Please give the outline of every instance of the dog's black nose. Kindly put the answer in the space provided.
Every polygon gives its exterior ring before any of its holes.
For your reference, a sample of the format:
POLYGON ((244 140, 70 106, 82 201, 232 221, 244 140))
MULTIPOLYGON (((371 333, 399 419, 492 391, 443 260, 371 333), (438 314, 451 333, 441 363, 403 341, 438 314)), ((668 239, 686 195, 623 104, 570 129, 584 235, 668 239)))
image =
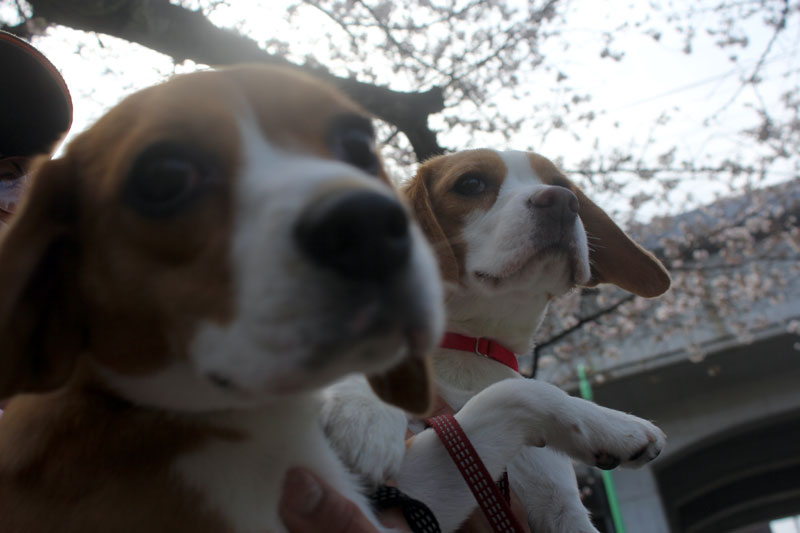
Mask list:
POLYGON ((562 224, 566 224, 575 220, 579 209, 579 203, 578 199, 572 191, 563 187, 555 186, 549 186, 535 192, 528 200, 529 207, 536 212, 544 214, 553 220, 562 224))
POLYGON ((405 266, 409 258, 411 246, 408 217, 400 204, 391 198, 379 193, 367 191, 346 191, 328 195, 311 205, 301 216, 296 227, 295 237, 300 247, 307 256, 319 266, 332 269, 344 277, 358 279, 384 280, 405 266))

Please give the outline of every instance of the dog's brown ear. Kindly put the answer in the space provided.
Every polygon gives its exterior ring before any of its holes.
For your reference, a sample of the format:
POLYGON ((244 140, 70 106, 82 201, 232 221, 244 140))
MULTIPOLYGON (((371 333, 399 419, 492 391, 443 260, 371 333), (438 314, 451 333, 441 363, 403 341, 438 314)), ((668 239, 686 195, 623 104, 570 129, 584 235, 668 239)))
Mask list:
POLYGON ((442 229, 433 210, 428 184, 428 177, 432 168, 423 164, 418 171, 416 175, 402 191, 410 204, 416 220, 434 249, 437 257, 442 278, 447 281, 457 281, 459 277, 459 266, 449 240, 442 229))
POLYGON ((591 271, 592 276, 587 286, 594 286, 600 283, 611 283, 634 294, 645 297, 657 297, 669 289, 671 282, 669 274, 659 259, 636 243, 616 225, 606 213, 594 203, 576 186, 570 182, 571 188, 579 200, 579 216, 584 226, 589 240, 591 271))
POLYGON ((77 294, 78 247, 73 236, 76 223, 76 192, 70 164, 63 159, 44 162, 33 175, 32 186, 19 211, 0 237, 0 398, 7 398, 18 392, 46 391, 57 387, 69 378, 83 343, 80 298, 77 294))
POLYGON ((434 407, 435 395, 433 381, 433 371, 428 357, 407 357, 399 364, 383 374, 368 376, 367 378, 376 395, 386 402, 396 406, 417 417, 423 417, 429 414, 434 407))

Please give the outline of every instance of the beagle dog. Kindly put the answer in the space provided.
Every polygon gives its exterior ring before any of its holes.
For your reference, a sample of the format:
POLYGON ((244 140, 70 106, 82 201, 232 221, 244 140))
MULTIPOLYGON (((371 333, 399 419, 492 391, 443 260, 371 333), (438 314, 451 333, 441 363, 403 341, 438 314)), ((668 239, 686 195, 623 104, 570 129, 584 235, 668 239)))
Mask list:
MULTIPOLYGON (((549 383, 518 378, 516 354, 528 353, 549 301, 577 287, 611 283, 640 296, 655 297, 670 288, 670 277, 658 259, 635 243, 596 205, 546 158, 534 153, 480 149, 436 157, 424 163, 404 190, 420 225, 434 247, 445 283, 447 327, 444 342, 432 353, 437 389, 444 400, 458 412, 455 416, 495 480, 507 469, 511 484, 526 509, 529 526, 538 533, 596 533, 580 500, 570 457, 597 467, 640 466, 658 456, 666 438, 652 423, 569 395, 549 383)), ((475 500, 435 433, 430 429, 418 433, 406 448, 396 436, 407 427, 403 413, 373 401, 369 410, 364 407, 372 395, 365 384, 347 380, 328 389, 324 415, 326 431, 346 463, 373 484, 385 477, 396 477, 401 490, 430 506, 445 531, 454 531, 476 506, 475 500), (393 438, 381 437, 357 425, 367 423, 393 438), (360 418, 347 415, 358 406, 360 418)))
POLYGON ((424 413, 433 400, 426 353, 442 333, 443 317, 436 261, 424 237, 390 187, 375 146, 371 120, 354 103, 322 83, 287 68, 242 66, 187 74, 131 95, 70 144, 64 156, 38 165, 30 192, 0 243, 0 399, 14 395, 0 421, 0 514, 3 532, 284 532, 277 509, 284 474, 292 465, 309 467, 375 519, 356 481, 335 455, 319 426, 320 388, 349 373, 366 372, 378 396, 411 412, 424 413))

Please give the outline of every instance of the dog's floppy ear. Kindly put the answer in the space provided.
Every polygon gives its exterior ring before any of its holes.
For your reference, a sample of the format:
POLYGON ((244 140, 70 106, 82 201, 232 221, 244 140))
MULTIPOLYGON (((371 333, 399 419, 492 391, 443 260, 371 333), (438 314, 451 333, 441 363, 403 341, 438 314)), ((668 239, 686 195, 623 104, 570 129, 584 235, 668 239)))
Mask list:
POLYGON ((413 415, 424 417, 433 409, 435 397, 433 381, 433 371, 428 357, 406 357, 402 362, 381 375, 372 375, 367 378, 374 392, 384 401, 400 408, 413 415))
POLYGON ((0 398, 6 398, 18 392, 46 391, 57 387, 69 378, 84 341, 77 283, 78 250, 74 236, 77 215, 75 181, 68 160, 62 159, 44 162, 35 173, 32 186, 19 211, 0 237, 0 398))
POLYGON ((591 278, 587 286, 594 286, 600 283, 611 283, 634 294, 645 297, 657 297, 669 289, 671 282, 669 274, 659 259, 636 243, 616 225, 606 213, 593 202, 576 186, 569 182, 579 201, 579 215, 589 239, 591 271, 591 278))
POLYGON ((434 249, 437 257, 442 278, 447 281, 457 281, 459 277, 459 266, 449 240, 442 229, 433 210, 428 184, 428 177, 432 168, 423 164, 415 176, 404 189, 404 194, 410 204, 416 220, 434 249))

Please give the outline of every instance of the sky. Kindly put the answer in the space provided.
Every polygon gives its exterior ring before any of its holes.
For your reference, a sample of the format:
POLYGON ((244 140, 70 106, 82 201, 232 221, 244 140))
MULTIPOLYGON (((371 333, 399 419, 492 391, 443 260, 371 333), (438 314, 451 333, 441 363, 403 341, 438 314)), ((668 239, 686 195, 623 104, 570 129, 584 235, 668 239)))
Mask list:
MULTIPOLYGON (((648 18, 647 2, 572 0, 566 3, 568 25, 558 37, 544 41, 543 49, 547 63, 566 74, 572 84, 592 94, 594 106, 607 111, 589 126, 573 125, 581 139, 564 132, 533 132, 516 142, 507 142, 489 134, 477 139, 484 146, 502 149, 533 149, 553 159, 561 159, 568 170, 593 153, 607 151, 620 144, 645 157, 653 157, 675 145, 679 156, 691 157, 702 164, 727 156, 756 158, 758 150, 735 133, 756 123, 755 112, 747 107, 758 101, 754 92, 746 90, 739 93, 741 70, 727 59, 732 50, 717 48, 712 37, 700 32, 694 42, 693 54, 685 54, 683 36, 664 26, 663 37, 657 42, 639 29, 621 29, 624 24, 648 18), (625 53, 622 62, 599 58, 605 31, 615 33, 614 49, 625 53), (671 121, 659 128, 656 143, 645 144, 655 121, 667 110, 671 121), (711 124, 704 127, 702 121, 712 110, 725 109, 711 124), (725 104, 738 93, 735 104, 726 109, 725 104)), ((52 28, 34 42, 62 72, 73 94, 75 117, 70 136, 83 130, 107 109, 132 91, 160 82, 172 74, 198 68, 190 62, 175 66, 168 57, 112 37, 91 35, 64 28, 52 28)), ((288 0, 273 0, 258 7, 259 2, 235 2, 233 7, 213 12, 211 19, 217 26, 238 28, 258 40, 274 34, 291 42, 295 54, 310 53, 323 60, 329 52, 327 44, 321 41, 322 31, 296 32, 278 15, 288 0)), ((798 83, 800 68, 800 25, 782 32, 761 72, 765 80, 759 88, 762 96, 771 106, 783 91, 798 83)), ((670 205, 652 205, 647 213, 677 212, 732 192, 722 183, 712 183, 706 178, 684 180, 670 205)), ((756 18, 746 26, 750 47, 737 51, 746 70, 754 67, 773 33, 756 18)), ((530 80, 532 98, 549 98, 556 102, 564 97, 553 77, 534 72, 530 80)), ((717 2, 682 0, 671 0, 677 11, 697 9, 696 21, 712 23, 717 15, 705 7, 717 2)), ((800 163, 796 158, 776 168, 766 181, 773 184, 797 176, 800 163)), ((306 9, 300 23, 310 29, 330 23, 314 9, 306 9)), ((461 139, 450 137, 442 121, 433 116, 431 124, 444 132, 439 136, 443 145, 467 148, 461 139)), ((632 177, 627 195, 654 186, 632 177)), ((517 113, 521 103, 508 101, 508 113, 517 113)), ((392 88, 405 89, 403 80, 397 79, 392 88)), ((605 201, 609 204, 619 200, 609 196, 605 201)), ((413 169, 403 169, 407 176, 413 175, 413 169)))
POLYGON ((772 533, 800 533, 800 515, 795 517, 790 517, 772 521, 770 525, 772 533))

